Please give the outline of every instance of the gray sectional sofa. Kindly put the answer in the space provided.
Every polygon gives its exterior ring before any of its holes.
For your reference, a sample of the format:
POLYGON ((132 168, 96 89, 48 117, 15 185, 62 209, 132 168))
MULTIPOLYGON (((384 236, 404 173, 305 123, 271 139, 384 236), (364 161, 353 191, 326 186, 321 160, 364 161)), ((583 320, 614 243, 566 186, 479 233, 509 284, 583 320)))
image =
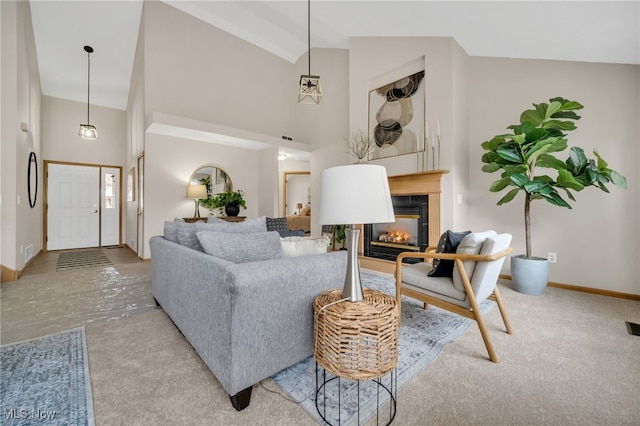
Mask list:
POLYGON ((339 252, 291 257, 285 257, 274 244, 281 241, 277 232, 266 232, 260 225, 256 234, 250 235, 251 226, 246 226, 234 237, 239 228, 227 228, 234 225, 226 223, 212 230, 209 224, 179 224, 178 239, 174 229, 168 231, 165 222, 165 236, 155 236, 150 239, 153 296, 213 373, 230 396, 232 404, 238 411, 249 405, 252 385, 312 355, 313 351, 313 300, 322 291, 343 286, 346 268, 346 252, 339 252), (208 246, 198 248, 196 242, 201 240, 208 246), (260 252, 256 257, 251 252, 260 252))

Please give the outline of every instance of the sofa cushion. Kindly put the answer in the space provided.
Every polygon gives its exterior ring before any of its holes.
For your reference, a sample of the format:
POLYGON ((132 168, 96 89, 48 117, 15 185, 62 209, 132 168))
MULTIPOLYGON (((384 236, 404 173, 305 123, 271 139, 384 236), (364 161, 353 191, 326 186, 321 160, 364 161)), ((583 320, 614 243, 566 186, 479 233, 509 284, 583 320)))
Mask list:
MULTIPOLYGON (((479 303, 490 295, 495 287, 501 271, 502 266, 505 260, 505 256, 493 261, 481 262, 476 265, 473 277, 471 281, 471 285, 479 303)), ((509 247, 512 237, 510 234, 504 233, 487 237, 479 254, 484 255, 490 255, 495 254, 509 247)))
POLYGON ((279 235, 276 231, 269 232, 237 233, 198 231, 196 235, 205 253, 217 257, 237 263, 243 263, 273 259, 284 257, 279 235))
MULTIPOLYGON (((461 254, 470 254, 475 255, 480 254, 485 240, 489 237, 497 235, 495 231, 489 230, 489 231, 469 233, 462 240, 458 246, 456 253, 461 254)), ((457 265, 454 265, 453 274, 453 281, 455 288, 461 291, 465 291, 462 279, 458 271, 457 265)), ((477 261, 464 261, 463 263, 467 276, 471 280, 475 270, 477 261)))
POLYGON ((298 237, 295 236, 291 237, 281 238, 281 243, 285 257, 292 257, 326 253, 330 240, 328 236, 320 236, 298 237))
MULTIPOLYGON (((455 253, 459 244, 466 235, 470 233, 470 231, 458 232, 448 230, 442 234, 438 244, 436 252, 439 253, 455 253)), ((450 260, 434 259, 433 264, 433 269, 428 274, 429 276, 436 277, 452 277, 453 273, 454 261, 450 260)))

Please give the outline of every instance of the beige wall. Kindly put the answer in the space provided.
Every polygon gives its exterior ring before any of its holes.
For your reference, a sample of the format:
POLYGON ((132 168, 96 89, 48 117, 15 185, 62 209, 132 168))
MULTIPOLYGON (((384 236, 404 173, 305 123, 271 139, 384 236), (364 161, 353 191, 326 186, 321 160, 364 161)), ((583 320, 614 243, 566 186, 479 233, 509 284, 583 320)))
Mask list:
MULTIPOLYGON (((321 103, 317 105, 295 103, 294 112, 297 138, 311 146, 311 160, 310 164, 311 178, 311 203, 312 209, 319 204, 320 178, 322 170, 329 167, 353 162, 352 158, 347 154, 344 139, 349 133, 349 51, 342 49, 312 49, 312 65, 311 72, 320 76, 323 93, 321 103)), ((299 75, 308 73, 308 57, 304 53, 295 64, 296 73, 295 82, 299 81, 299 75)), ((317 221, 318 215, 311 215, 311 233, 318 236, 321 232, 321 226, 317 221)), ((297 86, 292 93, 297 94, 297 86)), ((294 103, 298 98, 294 95, 294 103)))
POLYGON ((41 117, 41 89, 29 4, 28 2, 0 2, 1 18, 1 94, 0 133, 1 139, 0 150, 1 172, 0 184, 3 203, 0 207, 0 264, 9 270, 16 271, 22 270, 29 259, 25 255, 27 247, 32 246, 34 256, 42 249, 42 186, 41 117), (38 159, 38 190, 35 208, 29 206, 27 183, 27 166, 30 152, 35 152, 38 159), (29 131, 24 133, 21 129, 21 122, 28 126, 29 131))
MULTIPOLYGON (((249 161, 234 178, 234 187, 250 192, 249 209, 242 213, 248 216, 277 215, 277 199, 271 195, 278 192, 277 144, 260 152, 249 150, 234 150, 205 143, 147 133, 144 137, 144 143, 140 144, 140 129, 150 125, 158 113, 170 116, 181 122, 186 118, 207 127, 223 126, 232 130, 250 131, 265 136, 279 138, 284 134, 295 138, 294 109, 296 102, 297 78, 290 63, 161 2, 145 2, 132 82, 132 88, 136 91, 130 97, 128 106, 131 147, 128 169, 135 163, 133 152, 145 154, 145 245, 151 236, 162 232, 162 223, 175 217, 175 212, 185 205, 183 192, 175 192, 177 198, 171 199, 163 192, 163 210, 149 213, 149 203, 153 204, 154 189, 149 172, 161 166, 153 162, 164 156, 174 162, 169 153, 149 152, 149 141, 170 140, 185 142, 189 148, 188 155, 198 162, 205 158, 225 169, 235 168, 237 152, 243 152, 249 161), (237 185, 236 178, 240 176, 250 183, 249 188, 237 185), (210 156, 212 148, 216 153, 210 156)), ((134 225, 136 206, 134 202, 127 206, 127 219, 131 224, 126 240, 128 244, 137 239, 134 225)), ((185 186, 190 174, 196 168, 191 168, 183 183, 185 186)))
MULTIPOLYGON (((350 61, 349 65, 350 77, 350 124, 351 132, 361 130, 366 132, 368 128, 368 95, 369 91, 403 76, 402 71, 403 67, 417 60, 423 60, 425 72, 426 119, 430 138, 439 121, 441 132, 440 168, 451 171, 443 178, 441 204, 442 218, 441 225, 443 230, 464 228, 466 218, 456 213, 459 209, 454 203, 454 195, 464 191, 463 183, 466 172, 461 169, 467 163, 456 154, 462 149, 466 149, 466 136, 463 132, 466 126, 466 121, 464 79, 466 55, 452 38, 426 38, 422 37, 382 38, 352 38, 350 44, 350 61), (393 76, 385 80, 385 76, 393 76)), ((389 175, 412 173, 420 170, 416 153, 400 156, 375 160, 374 163, 385 166, 389 175)))
POLYGON ((98 140, 85 140, 78 136, 79 124, 86 122, 87 104, 43 95, 42 109, 43 115, 43 160, 119 166, 125 166, 126 144, 126 115, 125 111, 93 105, 90 106, 90 115, 91 123, 97 128, 98 140))
POLYGON ((507 132, 507 126, 518 122, 520 112, 531 107, 532 103, 544 102, 553 97, 560 96, 578 101, 584 105, 577 130, 569 133, 569 146, 580 146, 592 157, 591 151, 596 147, 612 168, 627 176, 628 190, 609 185, 610 195, 590 187, 577 194, 571 210, 553 206, 541 200, 532 204, 532 248, 535 256, 547 257, 548 252, 557 252, 558 264, 551 264, 550 281, 636 294, 640 294, 640 237, 639 182, 640 134, 638 120, 640 113, 640 67, 628 65, 598 64, 572 62, 483 58, 476 57, 469 60, 469 98, 470 212, 468 224, 471 229, 493 229, 513 233, 515 254, 524 252, 524 227, 522 194, 511 203, 499 207, 495 205, 502 196, 488 191, 490 184, 498 175, 481 172, 481 143, 494 135, 507 132))
MULTIPOLYGON (((163 234, 164 221, 193 216, 194 204, 193 200, 185 198, 187 186, 192 173, 205 165, 212 165, 224 169, 231 178, 234 190, 244 190, 247 209, 241 209, 240 215, 254 218, 258 216, 259 206, 259 186, 257 170, 259 166, 258 151, 240 149, 212 143, 194 141, 161 135, 147 133, 145 148, 145 201, 144 218, 145 240, 145 259, 150 257, 148 240, 151 236, 163 234)), ((208 215, 207 209, 201 209, 201 215, 208 215)))
POLYGON ((145 93, 147 114, 157 112, 248 130, 277 137, 288 135, 294 137, 294 119, 291 109, 295 103, 296 77, 290 63, 266 51, 161 2, 145 2, 144 12, 145 64, 145 93))

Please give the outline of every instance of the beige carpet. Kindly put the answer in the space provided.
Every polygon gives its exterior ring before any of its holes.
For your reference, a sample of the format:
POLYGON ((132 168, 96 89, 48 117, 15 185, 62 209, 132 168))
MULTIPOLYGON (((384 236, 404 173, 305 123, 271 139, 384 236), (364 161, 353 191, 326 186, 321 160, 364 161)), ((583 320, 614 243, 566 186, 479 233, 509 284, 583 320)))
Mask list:
MULTIPOLYGON (((516 334, 511 337, 502 331, 498 310, 494 309, 488 316, 488 327, 500 360, 499 365, 489 362, 476 325, 447 347, 435 361, 399 392, 397 416, 394 425, 611 425, 640 424, 640 337, 627 334, 625 321, 640 322, 640 302, 617 299, 550 288, 540 297, 522 295, 513 291, 508 284, 500 287, 516 334)), ((162 311, 156 310, 111 321, 89 324, 86 328, 96 423, 100 425, 304 425, 315 424, 301 408, 279 395, 255 385, 250 406, 242 412, 234 411, 223 389, 162 311)), ((269 390, 280 390, 270 379, 263 383, 269 390)))

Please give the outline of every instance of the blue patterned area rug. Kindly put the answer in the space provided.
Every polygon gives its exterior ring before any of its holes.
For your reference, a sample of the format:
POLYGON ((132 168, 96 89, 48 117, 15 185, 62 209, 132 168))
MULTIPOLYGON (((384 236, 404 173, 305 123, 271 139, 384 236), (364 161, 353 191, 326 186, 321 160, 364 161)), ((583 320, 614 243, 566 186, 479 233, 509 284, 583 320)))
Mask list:
POLYGON ((2 398, 0 404, 0 425, 94 425, 93 407, 84 326, 61 333, 7 345, 0 347, 1 380, 0 391, 2 398))
MULTIPOLYGON (((397 379, 398 390, 436 359, 446 344, 452 342, 463 333, 474 321, 432 306, 424 311, 422 303, 403 296, 401 325, 399 329, 397 379)), ((317 411, 315 404, 316 369, 314 356, 276 374, 272 378, 282 389, 292 399, 302 407, 319 423, 324 423, 317 411)), ((345 404, 345 401, 356 401, 349 395, 357 395, 357 381, 342 379, 340 391, 341 398, 340 425, 358 425, 357 404, 345 404)), ((389 275, 363 270, 361 276, 363 287, 376 289, 395 297, 395 279, 389 275)), ((360 396, 360 423, 363 423, 375 413, 377 393, 373 392, 367 397, 361 389, 360 396)), ((331 386, 326 389, 327 413, 336 413, 338 386, 331 386)), ((483 314, 491 310, 496 303, 488 300, 480 304, 483 314)), ((380 406, 384 405, 390 398, 380 395, 380 406)), ((339 424, 337 417, 327 419, 333 424, 339 424)), ((384 376, 384 384, 388 385, 390 377, 384 376)))

